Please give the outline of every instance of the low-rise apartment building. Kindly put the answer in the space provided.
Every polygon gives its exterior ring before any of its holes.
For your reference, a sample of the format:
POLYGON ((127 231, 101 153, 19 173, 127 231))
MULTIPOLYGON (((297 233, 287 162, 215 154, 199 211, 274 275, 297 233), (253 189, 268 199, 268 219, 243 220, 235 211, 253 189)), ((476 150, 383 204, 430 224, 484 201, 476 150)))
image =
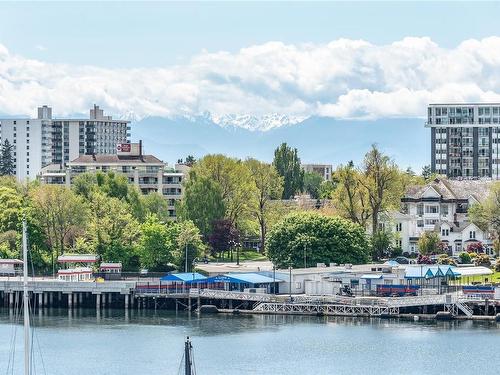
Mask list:
POLYGON ((410 187, 401 201, 401 211, 389 214, 389 219, 384 220, 383 224, 386 230, 390 229, 396 236, 396 246, 400 247, 404 252, 413 253, 418 253, 418 241, 423 232, 434 231, 440 235, 441 241, 447 245, 450 251, 454 255, 466 250, 469 244, 481 242, 491 255, 492 249, 492 240, 488 233, 483 231, 468 219, 468 210, 473 204, 481 202, 487 197, 492 181, 466 180, 461 181, 455 180, 437 179, 426 185, 410 187))
POLYGON ((178 169, 168 169, 166 163, 151 155, 142 154, 142 143, 119 144, 117 154, 106 154, 82 155, 68 163, 66 168, 56 164, 50 165, 42 169, 38 177, 42 183, 55 184, 63 184, 70 186, 74 177, 86 172, 107 172, 111 171, 124 174, 130 183, 138 187, 143 194, 149 194, 156 193, 162 195, 168 202, 170 218, 176 218, 175 203, 182 198, 183 190, 182 182, 188 171, 183 164, 178 169))
POLYGON ((324 180, 325 181, 331 181, 332 177, 332 165, 330 164, 301 164, 301 168, 306 172, 315 173, 319 174, 324 180))

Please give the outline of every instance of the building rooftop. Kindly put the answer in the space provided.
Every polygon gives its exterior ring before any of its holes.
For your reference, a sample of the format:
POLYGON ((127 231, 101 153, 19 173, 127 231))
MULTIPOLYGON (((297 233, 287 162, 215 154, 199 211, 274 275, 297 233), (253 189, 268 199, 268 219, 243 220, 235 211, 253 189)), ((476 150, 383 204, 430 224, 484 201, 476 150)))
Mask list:
POLYGON ((83 155, 75 159, 69 163, 69 165, 88 164, 153 164, 159 164, 164 165, 164 162, 152 155, 132 156, 126 155, 104 154, 98 154, 94 155, 83 155))
POLYGON ((454 199, 467 200, 472 196, 478 201, 484 200, 488 195, 493 181, 489 180, 451 180, 438 178, 428 184, 423 186, 411 186, 407 191, 404 198, 417 199, 422 198, 427 189, 431 187, 440 195, 442 199, 452 200, 454 199))

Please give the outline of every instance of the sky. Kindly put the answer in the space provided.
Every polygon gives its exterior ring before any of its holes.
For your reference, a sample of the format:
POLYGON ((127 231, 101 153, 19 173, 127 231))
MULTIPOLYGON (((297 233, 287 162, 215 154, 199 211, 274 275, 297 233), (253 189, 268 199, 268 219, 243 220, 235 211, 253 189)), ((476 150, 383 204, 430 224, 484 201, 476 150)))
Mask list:
POLYGON ((465 2, 301 2, 251 3, 239 2, 69 2, 32 2, 0 3, 0 115, 33 114, 38 104, 47 103, 60 115, 86 112, 91 104, 98 103, 112 114, 138 119, 150 116, 193 116, 210 112, 216 120, 226 115, 250 115, 259 117, 277 114, 289 116, 291 124, 311 116, 324 116, 345 119, 365 119, 424 116, 426 103, 445 101, 500 101, 500 31, 498 27, 499 3, 465 2))

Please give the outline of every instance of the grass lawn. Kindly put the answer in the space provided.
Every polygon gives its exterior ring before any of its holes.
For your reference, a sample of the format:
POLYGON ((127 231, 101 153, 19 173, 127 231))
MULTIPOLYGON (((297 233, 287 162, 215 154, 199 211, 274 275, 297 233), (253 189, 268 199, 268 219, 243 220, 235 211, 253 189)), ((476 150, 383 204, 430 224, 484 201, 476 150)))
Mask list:
POLYGON ((464 279, 466 280, 470 280, 470 282, 480 282, 484 283, 486 278, 488 280, 487 283, 500 283, 500 272, 496 272, 490 275, 478 276, 477 276, 466 278, 464 279))
MULTIPOLYGON (((243 251, 239 253, 240 261, 264 261, 268 259, 266 256, 261 254, 256 251, 243 251)), ((226 254, 225 253, 225 257, 221 259, 222 258, 216 257, 210 257, 210 261, 219 262, 231 262, 231 257, 226 254)), ((237 256, 236 252, 234 252, 233 255, 233 262, 236 262, 237 256)))

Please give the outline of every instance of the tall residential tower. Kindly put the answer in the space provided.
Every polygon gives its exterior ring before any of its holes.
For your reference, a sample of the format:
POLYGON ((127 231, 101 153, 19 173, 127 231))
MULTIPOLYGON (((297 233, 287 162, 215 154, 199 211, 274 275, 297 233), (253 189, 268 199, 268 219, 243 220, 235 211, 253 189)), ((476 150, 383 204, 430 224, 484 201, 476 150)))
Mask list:
POLYGON ((500 103, 486 103, 482 104, 465 103, 461 104, 432 104, 428 106, 427 126, 431 128, 431 168, 433 172, 453 178, 475 179, 473 178, 500 179, 500 103))
POLYGON ((36 119, 18 118, 4 119, 0 120, 0 138, 2 143, 7 139, 13 146, 13 157, 15 161, 15 168, 16 176, 20 181, 27 178, 34 179, 43 167, 52 164, 58 164, 62 166, 82 155, 107 154, 116 154, 117 145, 129 142, 128 121, 120 120, 114 120, 109 116, 105 116, 102 109, 95 105, 90 111, 89 119, 76 119, 52 118, 52 108, 45 106, 38 108, 38 115, 36 119))

